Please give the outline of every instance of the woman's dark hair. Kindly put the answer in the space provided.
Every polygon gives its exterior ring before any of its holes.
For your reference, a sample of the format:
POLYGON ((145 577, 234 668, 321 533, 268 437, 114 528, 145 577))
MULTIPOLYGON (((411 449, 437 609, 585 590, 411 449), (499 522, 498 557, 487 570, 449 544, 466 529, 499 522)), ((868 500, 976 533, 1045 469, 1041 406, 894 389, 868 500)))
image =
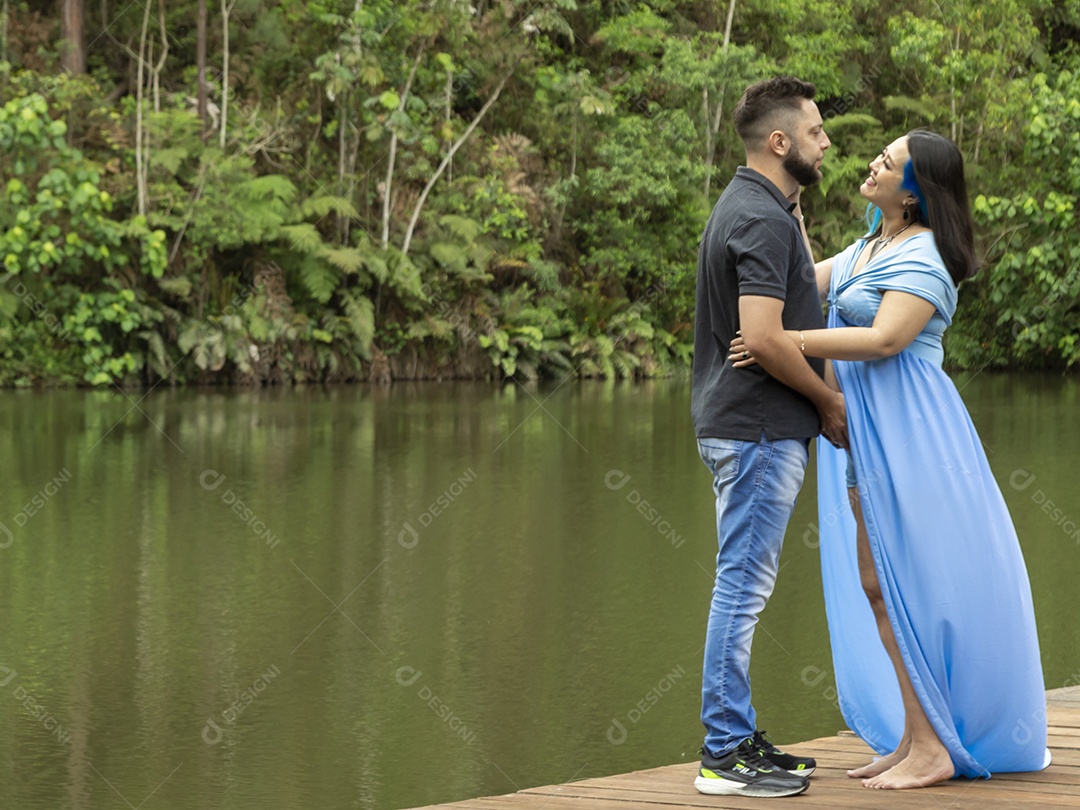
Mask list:
POLYGON ((974 244, 974 230, 964 173, 962 154, 954 143, 941 135, 925 130, 915 130, 908 133, 908 148, 917 190, 911 189, 919 198, 919 204, 910 210, 916 219, 931 228, 938 250, 951 277, 956 285, 974 275, 979 267, 974 244))
POLYGON ((815 85, 789 76, 783 76, 759 82, 748 87, 734 109, 733 120, 736 131, 743 143, 749 147, 757 149, 770 132, 776 129, 781 117, 800 113, 804 99, 813 100, 816 92, 815 85))

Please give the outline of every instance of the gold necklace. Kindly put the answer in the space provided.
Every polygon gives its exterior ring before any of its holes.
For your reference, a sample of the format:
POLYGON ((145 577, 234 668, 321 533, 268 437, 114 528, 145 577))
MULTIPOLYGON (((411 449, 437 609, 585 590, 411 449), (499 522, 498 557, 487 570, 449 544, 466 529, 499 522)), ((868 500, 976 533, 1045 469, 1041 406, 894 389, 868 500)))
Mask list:
POLYGON ((893 234, 887 237, 883 236, 877 239, 871 247, 870 253, 868 261, 873 259, 878 252, 889 246, 895 237, 902 233, 914 224, 913 220, 893 234))

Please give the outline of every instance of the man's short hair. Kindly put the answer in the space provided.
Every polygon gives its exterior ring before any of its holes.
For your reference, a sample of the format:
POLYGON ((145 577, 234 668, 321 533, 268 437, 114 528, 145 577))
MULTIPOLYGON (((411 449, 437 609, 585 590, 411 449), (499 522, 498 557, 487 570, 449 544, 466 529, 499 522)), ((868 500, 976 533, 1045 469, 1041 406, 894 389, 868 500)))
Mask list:
POLYGON ((778 129, 784 129, 788 122, 784 118, 802 111, 802 99, 813 100, 816 92, 815 85, 789 76, 784 76, 763 81, 748 87, 735 107, 733 118, 736 131, 747 149, 758 150, 763 146, 763 140, 772 132, 778 129))

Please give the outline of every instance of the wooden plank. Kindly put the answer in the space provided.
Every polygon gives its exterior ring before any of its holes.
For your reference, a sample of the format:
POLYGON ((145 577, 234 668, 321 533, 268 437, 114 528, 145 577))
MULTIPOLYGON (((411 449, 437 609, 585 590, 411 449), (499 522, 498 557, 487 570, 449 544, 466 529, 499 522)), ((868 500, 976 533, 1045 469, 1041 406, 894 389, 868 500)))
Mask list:
POLYGON ((1080 725, 1080 706, 1070 705, 1055 705, 1048 705, 1047 713, 1049 724, 1058 725, 1073 727, 1080 725))
POLYGON ((1048 704, 1067 704, 1072 703, 1080 706, 1080 686, 1070 686, 1047 691, 1047 698, 1048 704))
MULTIPOLYGON (((1069 807, 1080 808, 1080 686, 1048 692, 1049 741, 1054 763, 1041 773, 998 774, 988 780, 954 780, 926 789, 907 791, 871 791, 863 787, 860 780, 848 778, 845 771, 868 763, 876 755, 865 743, 849 732, 778 747, 790 752, 817 757, 819 764, 808 791, 796 798, 802 810, 837 810, 879 808, 890 810, 992 810, 1069 807)), ((760 810, 760 799, 701 795, 692 786, 698 763, 694 761, 564 784, 532 787, 510 795, 478 798, 445 805, 433 805, 416 810, 514 810, 518 808, 561 810, 669 810, 680 807, 720 810, 760 810)))
MULTIPOLYGON (((1009 784, 1001 776, 990 780, 958 780, 920 791, 867 791, 859 782, 840 775, 821 777, 815 774, 808 791, 798 797, 799 807, 829 809, 881 807, 891 810, 938 810, 943 807, 978 810, 1054 807, 1080 807, 1080 797, 1074 787, 1046 782, 1033 785, 1009 784)), ((586 780, 594 784, 575 783, 530 789, 517 794, 470 800, 440 807, 462 810, 500 810, 521 807, 588 810, 627 810, 630 806, 653 810, 674 807, 701 807, 719 810, 749 810, 760 807, 760 799, 707 796, 695 792, 690 781, 680 776, 676 786, 650 787, 639 779, 636 786, 602 785, 603 780, 586 780)))

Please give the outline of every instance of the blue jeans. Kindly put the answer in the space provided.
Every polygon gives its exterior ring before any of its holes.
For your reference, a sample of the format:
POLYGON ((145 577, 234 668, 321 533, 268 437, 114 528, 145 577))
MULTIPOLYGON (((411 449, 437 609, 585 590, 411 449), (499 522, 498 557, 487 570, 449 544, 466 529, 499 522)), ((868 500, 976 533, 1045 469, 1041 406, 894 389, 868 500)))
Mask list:
POLYGON ((799 439, 764 440, 757 442, 717 439, 698 439, 699 454, 714 478, 719 552, 705 645, 702 696, 702 721, 706 730, 704 748, 713 756, 723 756, 753 734, 756 728, 749 678, 750 654, 755 625, 773 590, 784 535, 803 481, 808 455, 808 441, 799 439))

